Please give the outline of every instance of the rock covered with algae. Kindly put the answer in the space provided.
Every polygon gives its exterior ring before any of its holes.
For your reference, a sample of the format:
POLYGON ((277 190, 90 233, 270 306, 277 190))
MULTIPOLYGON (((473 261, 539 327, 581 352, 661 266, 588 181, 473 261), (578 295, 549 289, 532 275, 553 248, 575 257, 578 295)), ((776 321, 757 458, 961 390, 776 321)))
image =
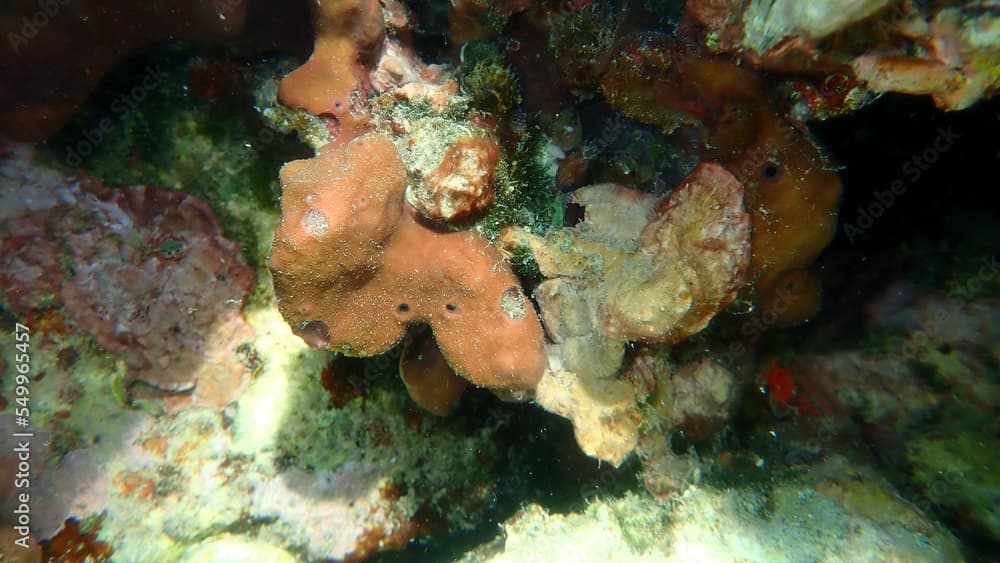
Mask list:
POLYGON ((760 488, 746 486, 723 490, 691 486, 678 500, 661 501, 632 493, 619 497, 596 499, 581 510, 567 514, 551 513, 534 503, 504 523, 504 535, 495 542, 468 555, 461 561, 501 563, 529 560, 540 561, 591 560, 623 562, 704 561, 754 561, 849 560, 863 554, 871 560, 911 560, 945 562, 963 559, 956 540, 949 532, 906 501, 868 469, 856 467, 837 456, 807 474, 760 488))
POLYGON ((106 350, 122 355, 129 370, 123 382, 132 397, 160 398, 166 408, 177 409, 192 405, 222 407, 236 399, 246 387, 252 372, 241 357, 241 347, 254 336, 239 310, 255 282, 255 274, 245 263, 237 246, 223 236, 214 213, 203 200, 181 192, 168 192, 152 186, 109 187, 85 177, 70 177, 38 168, 33 151, 25 146, 13 146, 0 155, 0 245, 4 250, 0 280, 12 310, 28 318, 54 315, 85 330, 106 350))
MULTIPOLYGON (((329 353, 311 350, 290 331, 273 305, 247 313, 256 334, 253 345, 261 365, 245 393, 225 410, 191 408, 155 416, 123 406, 111 392, 111 379, 126 368, 106 355, 84 350, 70 367, 60 368, 60 351, 79 342, 79 335, 68 335, 35 349, 34 366, 48 376, 32 384, 33 422, 39 434, 58 436, 60 452, 42 467, 31 492, 35 505, 31 530, 40 541, 53 537, 70 517, 97 527, 97 538, 123 560, 198 561, 227 543, 265 542, 276 555, 286 551, 321 559, 364 559, 382 550, 397 549, 433 530, 424 523, 433 522, 441 529, 463 530, 486 509, 494 493, 489 461, 501 459, 489 427, 467 435, 435 424, 411 411, 405 391, 377 382, 395 380, 391 361, 382 365, 383 373, 363 376, 364 393, 337 407, 331 406, 320 376, 331 360, 329 353), (249 523, 254 531, 252 536, 238 531, 249 523)), ((1 393, 10 397, 12 378, 5 377, 1 393)), ((4 350, 13 349, 6 334, 1 340, 4 350)))

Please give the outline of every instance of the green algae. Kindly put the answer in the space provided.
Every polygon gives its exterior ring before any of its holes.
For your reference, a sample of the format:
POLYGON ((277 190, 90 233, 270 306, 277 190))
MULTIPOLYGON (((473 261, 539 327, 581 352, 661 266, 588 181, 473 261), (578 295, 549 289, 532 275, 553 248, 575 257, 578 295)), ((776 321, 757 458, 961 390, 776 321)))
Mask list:
POLYGON ((562 228, 567 197, 556 188, 547 150, 548 141, 538 128, 531 125, 518 117, 511 125, 517 140, 506 148, 496 173, 496 204, 486 215, 477 222, 476 228, 490 240, 495 239, 504 228, 513 225, 524 227, 534 233, 543 234, 554 228, 562 228))
MULTIPOLYGON (((239 245, 248 264, 259 271, 265 263, 271 234, 277 223, 280 188, 276 175, 283 162, 308 155, 308 149, 297 142, 291 132, 275 131, 271 122, 260 115, 251 94, 257 84, 272 82, 288 63, 276 62, 254 66, 254 71, 237 63, 200 59, 191 44, 178 43, 131 61, 114 71, 59 135, 49 143, 48 161, 71 170, 81 169, 94 178, 110 185, 148 184, 172 190, 181 190, 206 200, 216 214, 225 235, 239 245), (136 81, 150 72, 157 78, 148 89, 139 90, 136 81), (206 79, 217 82, 207 93, 197 85, 206 79)), ((260 280, 254 299, 263 302, 267 299, 266 280, 260 280)), ((150 252, 171 251, 161 247, 150 252)))
POLYGON ((519 78, 500 52, 499 46, 495 42, 482 40, 468 42, 461 47, 461 64, 457 77, 462 90, 471 99, 471 105, 481 111, 495 115, 502 116, 510 112, 522 102, 519 78))
POLYGON ((982 434, 974 430, 961 430, 956 433, 942 434, 938 432, 928 433, 912 441, 907 445, 906 458, 910 465, 912 484, 930 504, 946 513, 963 514, 964 526, 976 528, 977 533, 996 541, 1000 538, 1000 517, 996 510, 996 503, 1000 496, 1000 470, 997 466, 995 453, 1000 446, 1000 442, 995 437, 982 434))

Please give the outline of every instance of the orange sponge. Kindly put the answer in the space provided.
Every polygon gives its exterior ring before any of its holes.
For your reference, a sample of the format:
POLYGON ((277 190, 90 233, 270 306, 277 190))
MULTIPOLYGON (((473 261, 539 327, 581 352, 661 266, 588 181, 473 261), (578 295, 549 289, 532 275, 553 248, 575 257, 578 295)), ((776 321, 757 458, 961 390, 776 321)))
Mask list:
POLYGON ((355 137, 368 120, 367 99, 370 88, 368 70, 380 52, 385 34, 381 4, 376 0, 316 0, 314 12, 315 44, 310 59, 285 77, 279 85, 279 99, 287 106, 303 109, 312 114, 329 120, 332 140, 346 141, 355 137))
POLYGON ((602 91, 611 105, 630 117, 670 130, 681 124, 698 124, 705 136, 706 157, 724 165, 745 186, 745 205, 752 222, 752 252, 747 279, 753 284, 749 292, 760 308, 778 316, 777 323, 788 324, 805 320, 820 306, 820 284, 805 271, 835 235, 841 183, 838 175, 826 162, 807 134, 784 120, 768 102, 761 78, 723 58, 698 56, 678 41, 669 38, 641 36, 620 44, 612 66, 601 76, 602 91), (797 290, 794 308, 783 290, 791 282, 797 290))
POLYGON ((370 133, 340 146, 326 144, 315 158, 287 163, 280 172, 283 189, 281 220, 269 260, 279 307, 294 331, 313 346, 337 350, 349 355, 368 356, 384 352, 401 340, 411 324, 428 324, 446 361, 456 373, 474 384, 505 392, 535 388, 546 366, 541 325, 504 257, 476 232, 440 231, 420 219, 419 214, 403 199, 407 174, 392 142, 380 135, 370 133))

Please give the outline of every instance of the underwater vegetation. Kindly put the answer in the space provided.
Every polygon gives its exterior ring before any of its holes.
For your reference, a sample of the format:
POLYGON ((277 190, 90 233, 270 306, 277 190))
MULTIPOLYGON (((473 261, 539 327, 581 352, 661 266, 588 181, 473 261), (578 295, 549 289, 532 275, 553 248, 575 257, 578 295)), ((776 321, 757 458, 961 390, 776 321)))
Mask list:
POLYGON ((994 93, 1000 83, 1000 14, 986 3, 873 0, 686 0, 322 0, 281 4, 254 0, 126 3, 13 1, 1 8, 0 177, 0 558, 22 561, 447 561, 602 560, 616 561, 979 560, 1000 547, 1000 246, 984 174, 998 164, 994 93))

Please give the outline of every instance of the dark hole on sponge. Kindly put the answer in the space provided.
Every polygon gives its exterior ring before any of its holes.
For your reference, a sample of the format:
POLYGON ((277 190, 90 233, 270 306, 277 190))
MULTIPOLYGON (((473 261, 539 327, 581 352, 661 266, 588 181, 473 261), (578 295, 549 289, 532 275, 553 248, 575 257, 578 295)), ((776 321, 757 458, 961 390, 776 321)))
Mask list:
POLYGON ((405 313, 409 312, 410 308, 409 304, 404 302, 399 304, 396 309, 398 313, 405 313))
POLYGON ((583 206, 579 204, 570 202, 566 206, 564 217, 564 226, 569 227, 575 226, 585 219, 585 210, 583 206))
POLYGON ((450 312, 455 312, 458 310, 458 306, 456 304, 452 303, 447 303, 445 307, 450 312))
POLYGON ((325 322, 318 320, 311 320, 302 322, 299 328, 299 334, 312 348, 325 348, 329 343, 329 333, 328 326, 325 322))
POLYGON ((677 429, 668 436, 668 443, 672 452, 678 455, 682 455, 686 453, 690 450, 691 445, 684 431, 680 429, 677 429))
POLYGON ((780 170, 775 163, 769 163, 763 168, 762 173, 764 178, 770 181, 774 181, 778 178, 780 174, 780 170))

